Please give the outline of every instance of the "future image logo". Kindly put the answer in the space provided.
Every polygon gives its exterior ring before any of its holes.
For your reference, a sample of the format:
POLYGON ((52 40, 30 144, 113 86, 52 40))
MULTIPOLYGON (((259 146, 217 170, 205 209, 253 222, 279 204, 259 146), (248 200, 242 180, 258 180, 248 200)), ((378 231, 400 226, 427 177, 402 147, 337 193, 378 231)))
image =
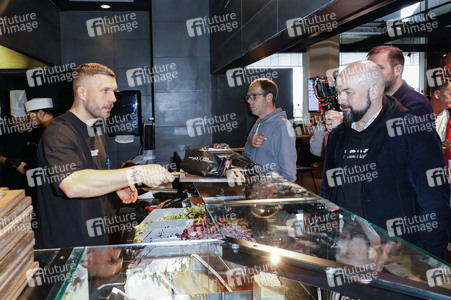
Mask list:
POLYGON ((326 175, 328 184, 331 187, 341 186, 345 184, 349 184, 366 181, 370 182, 373 180, 378 178, 378 174, 375 163, 369 163, 371 164, 357 165, 349 167, 348 166, 331 169, 326 171, 326 175))
POLYGON ((443 268, 439 268, 429 269, 426 273, 427 281, 429 286, 432 287, 445 285, 451 283, 451 269, 448 267, 441 267, 443 268))
POLYGON ((427 181, 429 186, 432 187, 443 186, 441 185, 449 184, 449 182, 447 174, 447 168, 445 167, 437 168, 436 168, 428 170, 426 172, 427 181))
POLYGON ((236 169, 228 169, 226 172, 226 176, 228 185, 231 187, 238 186, 242 185, 245 181, 245 179, 242 174, 243 169, 242 168, 238 168, 236 169))
POLYGON ((36 287, 41 286, 45 284, 53 285, 57 283, 65 282, 67 279, 71 278, 78 277, 76 269, 72 274, 70 270, 74 270, 75 265, 72 261, 72 263, 64 265, 57 265, 50 267, 45 266, 44 268, 39 268, 35 271, 36 270, 30 270, 26 271, 26 276, 29 287, 36 287))
POLYGON ((326 268, 327 282, 330 287, 334 287, 341 286, 345 284, 360 282, 369 282, 373 279, 378 277, 377 267, 375 263, 371 263, 369 264, 359 265, 341 268, 330 268, 332 267, 326 268))
POLYGON ((440 86, 447 83, 451 81, 451 68, 435 68, 426 71, 426 75, 428 83, 430 87, 440 86))
POLYGON ((47 182, 46 177, 46 175, 43 168, 34 168, 36 169, 31 169, 26 171, 26 173, 28 184, 31 187, 40 186, 46 183, 47 182))
POLYGON ((240 286, 248 285, 252 284, 254 280, 254 276, 262 272, 269 273, 275 273, 275 266, 269 264, 261 265, 251 267, 247 267, 230 269, 226 272, 227 284, 233 288, 236 288, 240 286))
POLYGON ((29 13, 27 14, 10 16, 6 16, 0 17, 0 36, 5 35, 23 32, 30 32, 38 27, 38 23, 36 19, 36 13, 29 13))
POLYGON ((117 133, 123 133, 123 132, 132 134, 138 128, 138 124, 136 116, 136 113, 133 112, 129 114, 115 115, 108 118, 91 119, 87 121, 87 128, 88 134, 90 137, 94 137, 97 135, 103 135, 104 132, 111 135, 117 133), (89 124, 93 124, 92 126, 88 125, 89 124))
POLYGON ((420 116, 412 115, 387 120, 386 123, 387 130, 390 137, 396 137, 401 136, 405 134, 413 134, 426 131, 431 132, 435 130, 435 113, 431 113, 433 114, 420 116))
POLYGON ((242 86, 240 85, 250 84, 254 80, 260 78, 265 78, 273 80, 278 77, 278 71, 271 71, 267 68, 235 68, 226 71, 226 75, 228 84, 231 87, 242 86))
MULTIPOLYGON (((76 167, 75 163, 70 163, 63 165, 56 165, 49 168, 46 165, 44 168, 38 167, 39 168, 30 169, 26 171, 27 182, 30 187, 40 186, 49 183, 61 182, 67 177, 69 176, 75 171, 76 167)), ((76 174, 73 174, 75 179, 76 174)))
POLYGON ((106 16, 87 20, 86 23, 88 34, 91 37, 102 36, 102 35, 118 33, 119 32, 130 32, 134 29, 138 28, 138 22, 136 19, 136 13, 129 13, 121 15, 115 15, 111 17, 106 16))
POLYGON ((87 228, 88 232, 88 234, 90 237, 101 236, 105 234, 106 232, 106 230, 103 218, 98 217, 100 218, 91 219, 86 221, 87 228))
POLYGON ((108 217, 106 216, 102 218, 100 217, 87 220, 86 223, 88 235, 91 237, 101 236, 106 234, 110 234, 118 232, 132 231, 134 226, 139 225, 135 213, 127 214, 118 216, 108 217))
POLYGON ((0 136, 4 134, 11 134, 18 133, 31 132, 32 130, 37 128, 38 126, 37 122, 30 122, 27 117, 10 117, 6 116, 2 118, 0 116, 0 136))
POLYGON ((311 17, 299 18, 290 19, 286 21, 287 32, 290 37, 302 36, 324 31, 331 32, 335 27, 336 29, 338 25, 335 12, 330 14, 320 15, 315 15, 311 17))
POLYGON ((386 21, 387 32, 390 37, 400 37, 404 35, 408 35, 415 34, 422 32, 430 32, 433 30, 438 28, 438 22, 436 19, 436 13, 431 13, 429 14, 421 14, 402 19, 391 19, 386 21))
POLYGON ((286 224, 288 235, 295 238, 303 236, 304 234, 319 233, 331 232, 339 226, 339 216, 335 213, 328 214, 317 216, 305 216, 300 214, 293 218, 287 220, 286 224))
POLYGON ((186 121, 187 130, 190 137, 200 136, 204 134, 210 134, 218 132, 230 132, 234 129, 238 128, 238 121, 236 121, 236 113, 230 113, 222 115, 218 116, 218 115, 207 117, 190 119, 186 121))
POLYGON ((230 32, 233 30, 238 28, 238 22, 236 19, 236 13, 232 13, 219 16, 215 14, 212 18, 207 16, 190 19, 186 21, 186 25, 189 37, 193 37, 200 36, 206 34, 212 34, 218 32, 230 32))
POLYGON ((178 72, 176 69, 176 63, 169 63, 171 64, 160 65, 156 65, 151 68, 147 67, 137 68, 130 69, 126 71, 127 82, 130 87, 134 87, 143 85, 148 84, 161 82, 165 81, 170 82, 174 79, 178 78, 178 72))
POLYGON ((436 220, 436 216, 435 212, 430 214, 416 216, 390 219, 386 221, 387 230, 390 236, 401 236, 407 234, 411 234, 421 232, 430 232, 434 229, 438 228, 438 223, 436 220))
POLYGON ((61 82, 72 82, 77 76, 75 63, 58 66, 38 68, 31 69, 26 71, 27 82, 30 87, 41 86, 45 84, 51 84, 61 82))

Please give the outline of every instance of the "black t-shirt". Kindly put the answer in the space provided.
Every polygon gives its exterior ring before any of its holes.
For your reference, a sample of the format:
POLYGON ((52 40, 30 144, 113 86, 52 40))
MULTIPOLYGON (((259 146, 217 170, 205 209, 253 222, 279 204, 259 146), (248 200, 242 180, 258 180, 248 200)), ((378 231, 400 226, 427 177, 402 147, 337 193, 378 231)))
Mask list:
POLYGON ((337 204, 357 215, 363 216, 362 199, 362 187, 365 182, 372 182, 375 173, 377 175, 375 162, 367 160, 367 156, 374 150, 370 146, 375 129, 384 124, 383 119, 386 109, 382 108, 381 112, 369 126, 361 132, 348 128, 350 132, 347 141, 345 141, 346 147, 343 154, 342 171, 342 182, 337 194, 337 204))
POLYGON ((93 130, 72 113, 68 112, 54 119, 46 129, 38 145, 38 160, 39 168, 28 171, 27 176, 30 183, 37 186, 38 202, 38 220, 37 243, 36 248, 46 248, 101 245, 108 244, 108 235, 105 229, 104 219, 108 212, 108 201, 106 196, 90 198, 67 198, 59 187, 60 183, 73 172, 85 169, 105 169, 106 153, 106 144, 103 136, 94 134, 93 130), (43 174, 47 174, 44 184, 43 174))
POLYGON ((363 214, 361 202, 362 179, 363 179, 366 173, 366 169, 364 159, 370 150, 369 147, 371 135, 367 135, 365 131, 359 132, 356 131, 349 139, 348 146, 343 154, 343 169, 344 179, 340 191, 339 189, 338 198, 339 204, 355 214, 362 216, 363 214))

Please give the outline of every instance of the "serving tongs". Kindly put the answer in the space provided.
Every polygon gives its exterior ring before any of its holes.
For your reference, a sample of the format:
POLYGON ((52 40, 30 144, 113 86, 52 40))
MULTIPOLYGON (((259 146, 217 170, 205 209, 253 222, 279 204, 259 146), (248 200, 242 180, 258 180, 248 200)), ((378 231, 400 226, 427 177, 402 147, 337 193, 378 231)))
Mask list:
POLYGON ((232 289, 217 272, 204 260, 198 255, 196 254, 190 254, 192 255, 190 256, 195 258, 211 272, 221 283, 227 290, 228 292, 232 292, 233 291, 232 289))
POLYGON ((179 294, 176 289, 170 282, 162 273, 158 271, 159 272, 156 272, 157 277, 160 277, 164 283, 168 285, 168 286, 172 288, 172 289, 176 295, 179 294))

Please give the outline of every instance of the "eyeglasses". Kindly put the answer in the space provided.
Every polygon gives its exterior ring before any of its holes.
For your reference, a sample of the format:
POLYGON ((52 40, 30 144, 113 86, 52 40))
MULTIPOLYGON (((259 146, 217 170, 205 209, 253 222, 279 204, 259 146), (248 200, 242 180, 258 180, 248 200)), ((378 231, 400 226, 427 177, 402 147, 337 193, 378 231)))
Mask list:
POLYGON ((253 102, 254 101, 256 100, 256 96, 263 95, 265 95, 266 97, 267 93, 259 93, 257 94, 250 94, 245 96, 244 99, 246 101, 248 101, 250 98, 253 102))

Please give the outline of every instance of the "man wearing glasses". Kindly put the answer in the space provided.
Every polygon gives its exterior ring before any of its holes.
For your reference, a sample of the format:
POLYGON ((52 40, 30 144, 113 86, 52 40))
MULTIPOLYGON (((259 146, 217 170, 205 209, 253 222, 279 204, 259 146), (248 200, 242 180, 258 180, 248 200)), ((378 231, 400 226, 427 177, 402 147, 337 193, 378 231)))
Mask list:
POLYGON ((243 155, 248 158, 261 165, 264 170, 272 171, 276 172, 290 181, 295 181, 296 177, 296 163, 297 157, 295 144, 296 140, 295 133, 293 128, 287 119, 286 112, 279 108, 276 109, 275 104, 278 93, 278 87, 273 81, 265 78, 260 78, 253 81, 250 85, 245 99, 248 104, 252 114, 258 117, 247 138, 243 155))

